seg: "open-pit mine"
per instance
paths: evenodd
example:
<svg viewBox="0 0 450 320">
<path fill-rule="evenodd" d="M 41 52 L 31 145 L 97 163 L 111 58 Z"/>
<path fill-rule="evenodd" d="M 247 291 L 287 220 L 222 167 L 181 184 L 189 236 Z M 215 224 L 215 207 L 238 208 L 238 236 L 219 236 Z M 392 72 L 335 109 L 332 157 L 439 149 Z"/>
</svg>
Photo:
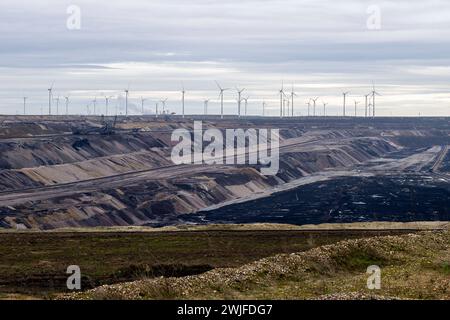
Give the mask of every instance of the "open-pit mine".
<svg viewBox="0 0 450 320">
<path fill-rule="evenodd" d="M 401 222 L 450 220 L 450 118 L 369 118 L 337 117 L 269 118 L 253 117 L 220 119 L 216 117 L 174 117 L 156 118 L 152 116 L 112 117 L 52 116 L 2 116 L 0 120 L 0 227 L 7 229 L 35 229 L 42 230 L 73 227 L 126 226 L 149 226 L 156 227 L 169 225 L 223 223 L 271 223 L 308 224 L 381 221 Z M 256 165 L 224 165 L 191 164 L 175 165 L 171 160 L 171 151 L 174 145 L 170 135 L 176 129 L 193 130 L 194 120 L 202 120 L 205 129 L 256 128 L 280 129 L 279 172 L 273 176 L 264 176 Z"/>
</svg>

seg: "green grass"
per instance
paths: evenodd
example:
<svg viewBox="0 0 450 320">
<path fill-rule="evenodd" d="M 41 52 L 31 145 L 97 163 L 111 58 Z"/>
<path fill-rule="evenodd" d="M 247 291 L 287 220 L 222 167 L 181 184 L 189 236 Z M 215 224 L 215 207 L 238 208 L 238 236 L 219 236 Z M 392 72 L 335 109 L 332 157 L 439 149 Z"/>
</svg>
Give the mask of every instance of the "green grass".
<svg viewBox="0 0 450 320">
<path fill-rule="evenodd" d="M 446 275 L 450 275 L 450 264 L 449 262 L 445 262 L 441 264 L 441 269 L 442 273 L 444 273 Z"/>
<path fill-rule="evenodd" d="M 32 233 L 0 233 L 0 293 L 13 293 L 32 294 L 42 297 L 65 290 L 66 272 L 67 266 L 75 264 L 80 266 L 82 274 L 82 284 L 84 289 L 100 285 L 158 276 L 177 276 L 202 272 L 212 268 L 225 267 L 236 267 L 266 257 L 281 253 L 297 252 L 346 239 L 358 238 L 386 232 L 342 231 L 331 231 L 313 232 L 290 230 L 292 231 L 231 231 L 207 231 L 147 232 L 120 232 Z"/>
<path fill-rule="evenodd" d="M 336 298 L 352 299 L 366 297 L 409 299 L 450 299 L 449 259 L 450 255 L 450 231 L 443 232 L 429 232 L 391 237 L 381 237 L 344 241 L 326 246 L 319 247 L 292 255 L 286 254 L 273 256 L 232 269 L 216 269 L 199 276 L 183 278 L 157 278 L 103 287 L 69 296 L 73 299 L 161 299 L 281 299 Z M 373 264 L 381 266 L 381 290 L 371 290 L 367 289 L 367 279 L 366 268 Z"/>
</svg>

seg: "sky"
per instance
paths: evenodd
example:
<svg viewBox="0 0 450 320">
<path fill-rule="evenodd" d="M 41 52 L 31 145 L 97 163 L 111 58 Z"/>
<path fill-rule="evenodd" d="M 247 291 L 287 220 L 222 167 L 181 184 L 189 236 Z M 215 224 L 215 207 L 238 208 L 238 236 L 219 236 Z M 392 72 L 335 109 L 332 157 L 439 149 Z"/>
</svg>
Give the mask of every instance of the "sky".
<svg viewBox="0 0 450 320">
<path fill-rule="evenodd" d="M 323 114 L 323 103 L 327 103 L 327 115 L 342 114 L 342 92 L 349 91 L 347 107 L 352 114 L 357 100 L 357 115 L 364 115 L 364 95 L 372 91 L 372 82 L 381 96 L 377 97 L 377 116 L 450 116 L 450 0 L 400 0 L 392 1 L 340 0 L 233 0 L 225 1 L 203 0 L 96 0 L 46 0 L 1 0 L 0 7 L 0 114 L 23 114 L 23 97 L 27 96 L 26 113 L 31 114 L 48 113 L 48 88 L 53 84 L 52 112 L 56 113 L 59 96 L 59 114 L 66 113 L 64 96 L 69 96 L 69 114 L 93 113 L 95 98 L 96 114 L 105 114 L 105 96 L 111 97 L 108 114 L 124 113 L 124 90 L 130 87 L 129 108 L 132 114 L 141 114 L 141 98 L 145 99 L 143 113 L 153 113 L 157 102 L 167 97 L 166 109 L 179 114 L 181 110 L 181 89 L 186 89 L 186 113 L 203 113 L 204 100 L 209 99 L 208 112 L 213 115 L 221 112 L 215 80 L 230 90 L 225 93 L 225 114 L 237 113 L 236 87 L 245 88 L 244 95 L 248 98 L 248 114 L 261 114 L 263 101 L 267 103 L 266 115 L 279 115 L 279 92 L 282 82 L 287 93 L 295 91 L 295 115 L 306 115 L 308 99 L 317 97 L 317 115 Z"/>
</svg>

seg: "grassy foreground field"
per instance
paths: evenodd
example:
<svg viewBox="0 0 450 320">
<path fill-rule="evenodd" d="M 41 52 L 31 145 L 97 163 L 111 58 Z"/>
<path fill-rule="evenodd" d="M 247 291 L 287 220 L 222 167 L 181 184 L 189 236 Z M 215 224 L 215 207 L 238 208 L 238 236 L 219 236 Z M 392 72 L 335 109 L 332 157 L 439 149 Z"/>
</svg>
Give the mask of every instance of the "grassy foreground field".
<svg viewBox="0 0 450 320">
<path fill-rule="evenodd" d="M 319 247 L 303 252 L 278 255 L 260 260 L 235 268 L 226 268 L 216 269 L 199 275 L 176 278 L 167 278 L 147 279 L 128 283 L 104 286 L 85 292 L 62 296 L 59 298 L 71 299 L 290 299 L 450 299 L 450 231 L 431 231 L 398 236 L 387 236 L 348 240 L 333 244 Z M 367 289 L 367 280 L 366 267 L 376 264 L 382 268 L 381 289 L 374 291 Z"/>
<path fill-rule="evenodd" d="M 344 284 L 345 291 L 364 285 L 366 276 L 364 272 L 368 264 L 374 263 L 386 268 L 403 267 L 402 263 L 392 263 L 389 255 L 365 256 L 365 249 L 348 260 L 342 255 L 342 263 L 338 261 L 322 264 L 311 259 L 314 268 L 300 274 L 291 274 L 290 267 L 285 258 L 309 253 L 324 245 L 332 245 L 344 240 L 365 239 L 370 242 L 375 236 L 402 235 L 424 229 L 437 229 L 445 227 L 443 223 L 407 224 L 389 224 L 375 224 L 329 225 L 302 227 L 275 225 L 238 225 L 199 227 L 184 227 L 159 229 L 139 228 L 79 230 L 63 230 L 48 232 L 0 232 L 0 298 L 53 298 L 66 292 L 67 265 L 79 265 L 82 273 L 82 287 L 84 291 L 100 286 L 114 284 L 118 286 L 107 287 L 77 294 L 74 298 L 231 298 L 239 297 L 254 298 L 305 298 L 335 292 L 340 283 Z M 285 270 L 275 278 L 242 278 L 236 288 L 232 277 L 228 278 L 227 274 L 250 275 L 254 265 L 258 265 L 265 259 L 280 259 L 273 268 Z M 435 279 L 439 279 L 440 262 L 445 273 L 448 268 L 448 248 L 439 254 L 442 261 L 433 262 L 436 266 L 427 269 Z M 207 280 L 203 285 L 194 284 L 200 291 L 180 290 L 178 283 L 201 282 Z M 131 292 L 121 293 L 123 286 L 132 288 Z M 214 285 L 209 288 L 207 284 L 208 279 L 214 279 Z M 349 275 L 355 280 L 349 281 Z M 349 270 L 345 267 L 349 263 Z"/>
</svg>

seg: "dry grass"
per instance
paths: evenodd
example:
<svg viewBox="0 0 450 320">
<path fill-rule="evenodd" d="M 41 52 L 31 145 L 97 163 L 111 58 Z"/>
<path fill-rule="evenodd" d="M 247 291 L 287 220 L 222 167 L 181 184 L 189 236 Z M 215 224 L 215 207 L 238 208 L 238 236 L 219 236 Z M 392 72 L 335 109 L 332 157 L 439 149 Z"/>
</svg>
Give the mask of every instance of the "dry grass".
<svg viewBox="0 0 450 320">
<path fill-rule="evenodd" d="M 308 251 L 294 254 L 283 254 L 267 258 L 236 268 L 217 269 L 200 275 L 178 278 L 166 278 L 152 279 L 101 287 L 81 293 L 59 297 L 73 299 L 199 299 L 233 299 L 238 298 L 255 299 L 284 299 L 333 298 L 340 299 L 366 298 L 375 294 L 379 297 L 407 299 L 450 299 L 450 279 L 448 275 L 448 267 L 450 260 L 450 231 L 441 231 L 399 236 L 388 236 L 344 241 L 312 249 Z M 367 267 L 372 264 L 378 264 L 382 269 L 382 289 L 375 292 L 366 289 L 367 276 L 365 272 Z"/>
</svg>

